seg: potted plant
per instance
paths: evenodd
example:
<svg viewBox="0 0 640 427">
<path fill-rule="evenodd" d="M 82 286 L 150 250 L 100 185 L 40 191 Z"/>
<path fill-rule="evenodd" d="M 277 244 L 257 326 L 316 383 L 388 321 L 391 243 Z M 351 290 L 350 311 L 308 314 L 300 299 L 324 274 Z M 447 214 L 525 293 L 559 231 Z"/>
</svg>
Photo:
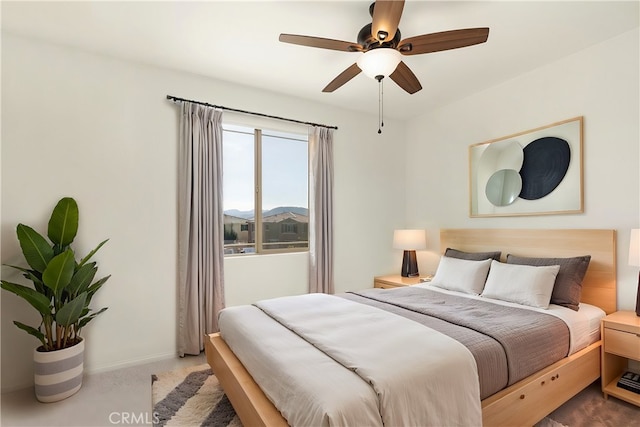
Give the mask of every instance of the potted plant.
<svg viewBox="0 0 640 427">
<path fill-rule="evenodd" d="M 94 311 L 88 307 L 94 295 L 104 284 L 110 276 L 93 281 L 98 269 L 96 262 L 89 262 L 92 257 L 109 239 L 102 242 L 85 257 L 77 261 L 74 252 L 70 246 L 77 234 L 79 217 L 78 205 L 73 198 L 65 197 L 60 200 L 53 210 L 48 225 L 47 235 L 50 242 L 29 226 L 20 223 L 17 227 L 17 237 L 28 268 L 10 265 L 14 269 L 21 271 L 23 276 L 32 282 L 33 287 L 1 280 L 1 288 L 22 298 L 38 311 L 42 321 L 36 328 L 17 321 L 13 322 L 16 326 L 37 338 L 42 344 L 34 350 L 34 376 L 36 397 L 43 402 L 51 402 L 61 400 L 77 392 L 81 388 L 84 353 L 84 342 L 80 335 L 83 327 L 107 308 Z"/>
</svg>

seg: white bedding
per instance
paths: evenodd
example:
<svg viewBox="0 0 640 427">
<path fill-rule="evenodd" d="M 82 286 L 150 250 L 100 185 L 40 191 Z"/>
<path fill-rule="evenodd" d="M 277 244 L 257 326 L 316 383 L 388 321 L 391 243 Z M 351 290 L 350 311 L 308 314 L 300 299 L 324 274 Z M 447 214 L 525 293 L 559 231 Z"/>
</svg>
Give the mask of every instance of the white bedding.
<svg viewBox="0 0 640 427">
<path fill-rule="evenodd" d="M 254 306 L 236 307 L 221 311 L 220 324 L 222 336 L 264 391 L 291 425 L 481 425 L 481 412 L 479 390 L 475 361 L 469 350 L 457 341 L 418 323 L 373 307 L 326 294 L 310 294 L 268 300 L 257 303 L 260 308 L 295 332 L 285 329 L 285 334 L 273 334 L 280 323 L 268 322 Z M 281 366 L 286 375 L 272 379 L 265 369 L 271 362 Z M 238 332 L 248 335 L 250 339 L 237 339 Z M 346 382 L 338 375 L 347 373 Z M 333 406 L 325 406 L 329 398 Z M 253 319 L 241 318 L 248 314 Z M 331 364 L 331 358 L 339 362 Z"/>
<path fill-rule="evenodd" d="M 601 339 L 600 332 L 601 319 L 605 317 L 606 313 L 598 307 L 584 303 L 579 303 L 579 312 L 588 319 L 588 326 L 586 329 L 587 335 L 582 339 L 586 343 L 585 347 L 590 344 L 595 342 Z"/>
<path fill-rule="evenodd" d="M 480 425 L 481 413 L 475 362 L 467 349 L 456 341 L 414 321 L 365 305 L 330 295 L 312 294 L 263 301 L 259 303 L 270 315 L 255 306 L 229 307 L 220 313 L 220 329 L 224 339 L 268 397 L 276 406 L 291 425 L 348 425 L 352 426 L 411 425 Z M 496 300 L 490 302 L 552 314 L 565 322 L 570 330 L 570 355 L 598 340 L 600 319 L 606 315 L 597 307 L 581 303 L 579 312 L 552 304 L 547 310 Z M 441 368 L 442 356 L 449 353 L 433 350 L 433 342 L 441 343 L 451 349 L 462 347 L 462 370 Z M 464 399 L 459 396 L 459 387 L 450 387 L 451 372 L 460 374 L 467 386 Z M 292 318 L 295 332 L 272 320 L 271 316 Z M 420 284 L 432 290 L 472 298 L 488 299 Z M 417 355 L 424 372 L 414 370 L 416 363 L 407 361 Z M 428 343 L 404 334 L 418 332 Z M 431 390 L 416 391 L 417 384 L 431 385 Z M 293 301 L 295 305 L 281 312 L 282 303 Z M 314 346 L 322 348 L 328 353 L 319 352 Z M 470 358 L 472 365 L 463 360 Z"/>
<path fill-rule="evenodd" d="M 378 411 L 377 397 L 371 387 L 353 372 L 336 363 L 331 358 L 320 352 L 292 332 L 273 321 L 257 307 L 247 305 L 227 308 L 220 313 L 220 325 L 222 337 L 272 402 L 285 401 L 288 405 L 275 404 L 289 424 L 295 426 L 331 425 L 372 426 L 383 426 Z M 359 401 L 359 407 L 349 410 L 344 404 L 352 399 Z M 274 376 L 274 372 L 282 372 L 282 375 Z M 295 377 L 302 379 L 294 382 Z"/>
</svg>

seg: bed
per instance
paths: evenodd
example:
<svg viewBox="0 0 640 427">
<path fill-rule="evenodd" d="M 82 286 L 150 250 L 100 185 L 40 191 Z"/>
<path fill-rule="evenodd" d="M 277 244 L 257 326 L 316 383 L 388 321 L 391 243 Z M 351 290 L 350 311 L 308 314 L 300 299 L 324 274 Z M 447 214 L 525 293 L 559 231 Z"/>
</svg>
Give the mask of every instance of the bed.
<svg viewBox="0 0 640 427">
<path fill-rule="evenodd" d="M 601 308 L 606 314 L 615 311 L 616 305 L 615 258 L 615 230 L 527 230 L 485 229 L 449 229 L 441 231 L 441 248 L 455 248 L 467 252 L 501 251 L 503 258 L 508 254 L 530 257 L 575 257 L 588 254 L 592 257 L 582 284 L 581 302 Z M 483 398 L 480 404 L 482 425 L 533 425 L 595 380 L 600 376 L 600 341 L 597 337 L 595 341 L 578 351 L 528 375 L 503 389 Z M 211 334 L 206 341 L 206 351 L 207 359 L 243 423 L 247 425 L 287 425 L 287 421 L 271 402 L 219 333 Z"/>
</svg>

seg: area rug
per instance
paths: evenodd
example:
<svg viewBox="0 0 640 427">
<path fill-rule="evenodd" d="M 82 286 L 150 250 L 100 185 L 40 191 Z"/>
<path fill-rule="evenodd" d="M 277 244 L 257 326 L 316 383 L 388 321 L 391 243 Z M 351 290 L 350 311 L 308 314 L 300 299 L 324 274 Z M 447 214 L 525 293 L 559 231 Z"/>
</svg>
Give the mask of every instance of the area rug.
<svg viewBox="0 0 640 427">
<path fill-rule="evenodd" d="M 218 381 L 207 364 L 203 364 L 160 374 L 152 375 L 153 425 L 158 427 L 167 426 L 193 427 L 198 426 L 227 427 L 243 427 Z"/>
</svg>

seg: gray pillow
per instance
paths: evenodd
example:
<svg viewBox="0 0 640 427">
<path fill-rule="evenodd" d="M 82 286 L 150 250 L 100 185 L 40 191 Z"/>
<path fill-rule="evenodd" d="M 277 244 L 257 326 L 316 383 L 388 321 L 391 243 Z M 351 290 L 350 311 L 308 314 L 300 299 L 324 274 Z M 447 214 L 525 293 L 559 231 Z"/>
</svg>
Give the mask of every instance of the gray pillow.
<svg viewBox="0 0 640 427">
<path fill-rule="evenodd" d="M 497 261 L 500 261 L 501 252 L 474 252 L 476 253 L 466 252 L 450 248 L 447 248 L 445 251 L 444 256 L 454 258 L 476 261 L 480 261 L 488 259 L 493 259 Z"/>
<path fill-rule="evenodd" d="M 537 258 L 521 257 L 508 254 L 506 263 L 535 266 L 544 266 L 559 265 L 560 269 L 556 278 L 550 303 L 560 305 L 578 311 L 582 287 L 582 281 L 586 273 L 591 257 L 590 255 L 568 258 Z"/>
</svg>

